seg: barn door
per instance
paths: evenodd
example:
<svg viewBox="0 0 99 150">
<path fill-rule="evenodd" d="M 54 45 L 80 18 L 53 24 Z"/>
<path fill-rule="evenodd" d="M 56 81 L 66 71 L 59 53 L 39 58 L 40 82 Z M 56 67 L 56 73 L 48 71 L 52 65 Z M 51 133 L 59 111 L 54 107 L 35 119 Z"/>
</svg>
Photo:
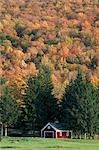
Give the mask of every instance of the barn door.
<svg viewBox="0 0 99 150">
<path fill-rule="evenodd" d="M 44 133 L 44 137 L 47 138 L 54 138 L 54 131 L 50 131 L 49 133 L 49 131 L 45 131 Z"/>
</svg>

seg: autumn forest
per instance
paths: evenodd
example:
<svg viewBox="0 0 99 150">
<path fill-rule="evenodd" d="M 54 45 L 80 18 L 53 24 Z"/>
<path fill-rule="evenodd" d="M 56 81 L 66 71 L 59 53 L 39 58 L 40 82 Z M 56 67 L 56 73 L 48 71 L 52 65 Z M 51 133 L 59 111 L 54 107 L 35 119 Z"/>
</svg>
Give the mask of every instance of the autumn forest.
<svg viewBox="0 0 99 150">
<path fill-rule="evenodd" d="M 40 130 L 46 123 L 51 122 L 58 121 L 66 123 L 67 129 L 73 129 L 74 132 L 78 134 L 82 134 L 86 133 L 91 136 L 94 134 L 99 133 L 99 66 L 99 4 L 98 0 L 0 0 L 0 62 L 1 60 L 0 67 L 0 97 L 1 95 L 0 104 L 0 118 L 3 123 L 17 128 L 21 128 L 23 131 L 32 130 Z"/>
</svg>

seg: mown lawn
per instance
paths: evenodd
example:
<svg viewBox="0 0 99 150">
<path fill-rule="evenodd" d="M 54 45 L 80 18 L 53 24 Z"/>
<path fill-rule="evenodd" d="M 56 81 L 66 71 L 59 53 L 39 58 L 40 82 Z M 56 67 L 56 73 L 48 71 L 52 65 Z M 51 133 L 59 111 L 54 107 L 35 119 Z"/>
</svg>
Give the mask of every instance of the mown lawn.
<svg viewBox="0 0 99 150">
<path fill-rule="evenodd" d="M 84 140 L 68 139 L 70 140 L 64 139 L 50 139 L 34 138 L 18 138 L 12 137 L 14 138 L 8 137 L 6 138 L 2 138 L 2 141 L 0 143 L 0 150 L 99 150 L 99 141 L 97 140 Z"/>
</svg>

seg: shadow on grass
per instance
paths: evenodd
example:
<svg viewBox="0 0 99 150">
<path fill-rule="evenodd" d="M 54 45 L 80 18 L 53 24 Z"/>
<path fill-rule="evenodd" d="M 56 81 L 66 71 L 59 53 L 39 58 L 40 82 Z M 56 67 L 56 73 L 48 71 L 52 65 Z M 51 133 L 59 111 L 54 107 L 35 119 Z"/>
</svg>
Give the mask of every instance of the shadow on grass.
<svg viewBox="0 0 99 150">
<path fill-rule="evenodd" d="M 11 148 L 9 149 L 14 148 L 18 148 L 20 147 L 12 146 L 0 146 L 0 148 L 5 149 Z"/>
<path fill-rule="evenodd" d="M 62 146 L 48 146 L 45 148 L 55 148 L 56 149 L 60 148 L 73 149 L 74 147 Z M 78 148 L 80 147 L 76 148 L 76 149 L 80 149 Z"/>
</svg>

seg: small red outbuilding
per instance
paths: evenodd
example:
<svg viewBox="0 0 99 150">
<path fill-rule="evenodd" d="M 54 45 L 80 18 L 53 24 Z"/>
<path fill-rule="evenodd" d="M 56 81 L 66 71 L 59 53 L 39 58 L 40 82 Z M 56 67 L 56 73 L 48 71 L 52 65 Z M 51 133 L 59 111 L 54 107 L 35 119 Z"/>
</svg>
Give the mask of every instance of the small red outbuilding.
<svg viewBox="0 0 99 150">
<path fill-rule="evenodd" d="M 67 130 L 64 124 L 62 123 L 49 123 L 45 125 L 41 130 L 41 137 L 46 138 L 72 138 L 72 130 Z"/>
</svg>

